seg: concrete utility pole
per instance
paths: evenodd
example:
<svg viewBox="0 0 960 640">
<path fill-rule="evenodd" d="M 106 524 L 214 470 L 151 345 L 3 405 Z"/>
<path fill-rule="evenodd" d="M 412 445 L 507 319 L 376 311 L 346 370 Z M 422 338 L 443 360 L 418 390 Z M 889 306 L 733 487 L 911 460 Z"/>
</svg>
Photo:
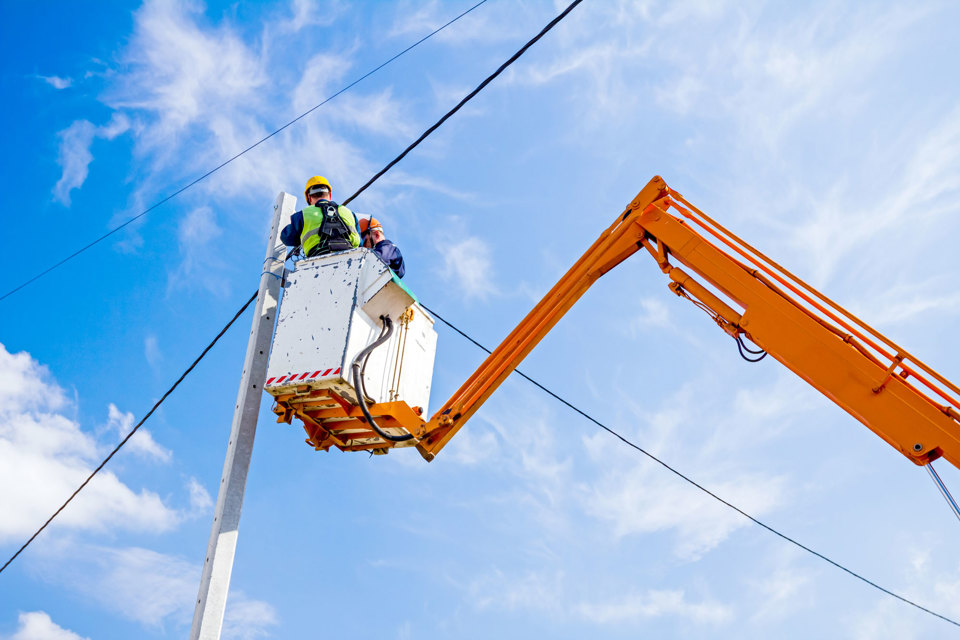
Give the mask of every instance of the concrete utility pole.
<svg viewBox="0 0 960 640">
<path fill-rule="evenodd" d="M 262 394 L 283 269 L 284 246 L 278 243 L 280 224 L 294 212 L 296 197 L 281 191 L 274 203 L 274 213 L 244 365 L 217 502 L 190 635 L 191 640 L 219 640 L 223 621 L 238 536 L 238 527 Z"/>
</svg>

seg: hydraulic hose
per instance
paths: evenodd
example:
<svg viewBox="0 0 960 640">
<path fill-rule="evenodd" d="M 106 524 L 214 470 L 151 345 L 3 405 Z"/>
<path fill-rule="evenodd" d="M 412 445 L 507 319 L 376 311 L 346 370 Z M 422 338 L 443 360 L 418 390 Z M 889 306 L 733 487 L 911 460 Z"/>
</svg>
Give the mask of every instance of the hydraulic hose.
<svg viewBox="0 0 960 640">
<path fill-rule="evenodd" d="M 366 403 L 361 372 L 361 361 L 365 366 L 365 359 L 370 353 L 389 339 L 393 331 L 393 324 L 389 316 L 383 315 L 379 317 L 384 324 L 385 330 L 381 334 L 379 338 L 359 352 L 352 361 L 352 369 L 353 385 L 357 395 L 358 403 L 367 422 L 378 435 L 385 440 L 393 442 L 401 442 L 413 439 L 413 435 L 409 433 L 398 436 L 387 433 L 377 425 L 370 413 Z"/>
</svg>

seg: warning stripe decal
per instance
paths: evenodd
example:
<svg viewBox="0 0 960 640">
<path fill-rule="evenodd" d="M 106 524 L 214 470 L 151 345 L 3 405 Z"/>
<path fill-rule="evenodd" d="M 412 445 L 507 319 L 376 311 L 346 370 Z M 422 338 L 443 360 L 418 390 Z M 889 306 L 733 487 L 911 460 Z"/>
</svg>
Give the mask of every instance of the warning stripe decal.
<svg viewBox="0 0 960 640">
<path fill-rule="evenodd" d="M 306 379 L 313 379 L 318 377 L 326 377 L 329 375 L 340 375 L 341 369 L 329 368 L 325 370 L 320 369 L 313 372 L 308 372 L 290 374 L 278 377 L 271 377 L 266 381 L 266 385 L 281 385 L 285 380 L 287 384 Z"/>
</svg>

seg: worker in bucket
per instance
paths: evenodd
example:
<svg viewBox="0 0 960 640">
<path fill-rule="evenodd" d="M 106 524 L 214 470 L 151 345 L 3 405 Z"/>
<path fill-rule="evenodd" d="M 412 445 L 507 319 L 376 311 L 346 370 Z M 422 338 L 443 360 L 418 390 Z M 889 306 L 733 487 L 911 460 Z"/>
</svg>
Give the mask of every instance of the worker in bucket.
<svg viewBox="0 0 960 640">
<path fill-rule="evenodd" d="M 384 236 L 382 224 L 373 217 L 360 218 L 359 226 L 363 242 L 363 246 L 372 249 L 378 256 L 385 263 L 394 271 L 399 278 L 403 277 L 406 272 L 402 255 L 398 247 Z"/>
<path fill-rule="evenodd" d="M 360 246 L 360 236 L 357 230 L 357 218 L 351 210 L 332 201 L 332 188 L 328 180 L 322 176 L 313 176 L 306 183 L 304 194 L 308 206 L 292 215 L 290 223 L 281 231 L 281 240 L 285 245 L 293 247 L 301 246 L 303 255 L 308 258 L 329 253 L 346 250 Z"/>
</svg>

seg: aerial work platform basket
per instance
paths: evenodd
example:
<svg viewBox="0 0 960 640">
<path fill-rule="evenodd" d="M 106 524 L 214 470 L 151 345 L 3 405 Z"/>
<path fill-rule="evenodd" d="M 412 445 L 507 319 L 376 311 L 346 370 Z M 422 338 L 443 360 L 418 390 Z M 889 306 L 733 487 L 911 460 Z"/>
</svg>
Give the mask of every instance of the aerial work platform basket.
<svg viewBox="0 0 960 640">
<path fill-rule="evenodd" d="M 416 445 L 417 439 L 409 435 L 425 424 L 421 416 L 427 414 L 437 337 L 432 319 L 418 303 L 414 295 L 371 250 L 360 248 L 299 261 L 286 278 L 266 374 L 265 390 L 277 400 L 274 409 L 279 422 L 290 423 L 295 416 L 303 423 L 309 445 L 326 452 L 332 445 L 344 451 L 367 450 L 384 454 L 389 448 Z"/>
</svg>

